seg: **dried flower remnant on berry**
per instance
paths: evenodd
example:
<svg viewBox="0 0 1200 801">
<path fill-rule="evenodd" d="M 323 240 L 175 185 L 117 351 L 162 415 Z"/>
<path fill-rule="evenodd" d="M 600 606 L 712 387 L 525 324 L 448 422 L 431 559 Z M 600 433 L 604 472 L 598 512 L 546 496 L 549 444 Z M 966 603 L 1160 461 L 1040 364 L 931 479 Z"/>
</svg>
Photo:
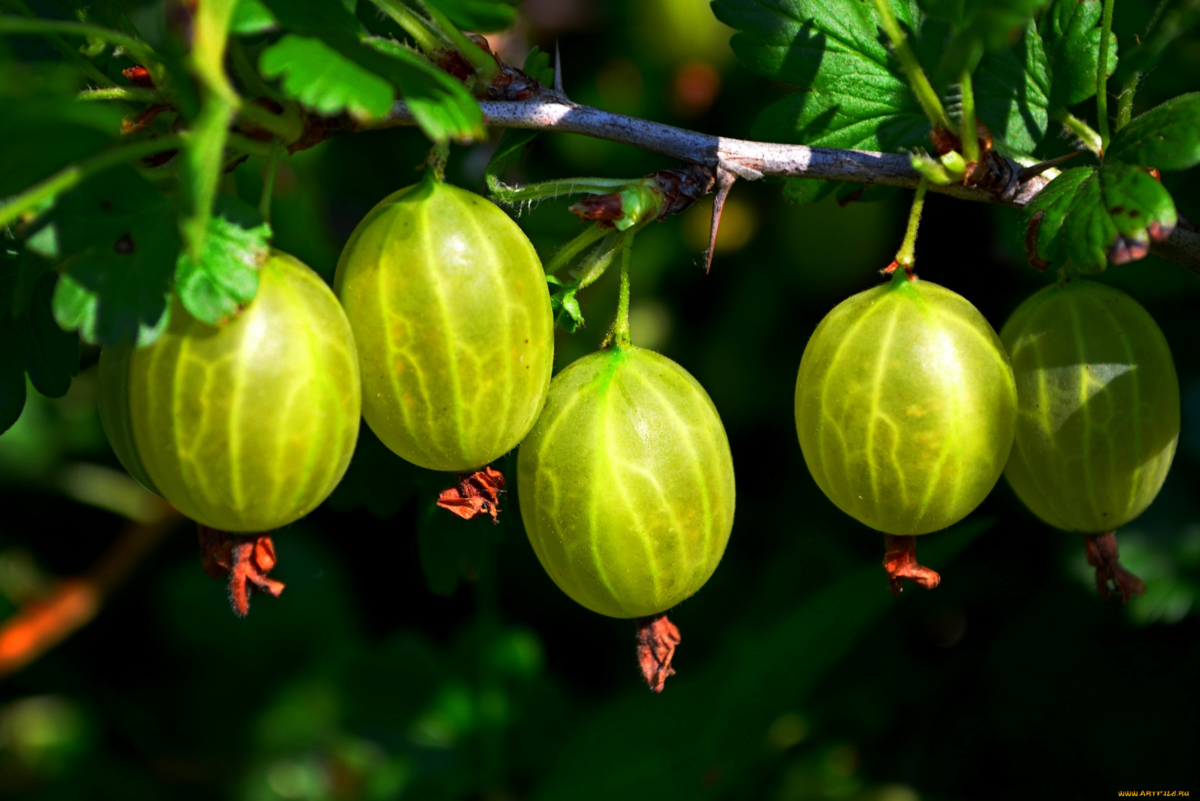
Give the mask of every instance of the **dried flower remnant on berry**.
<svg viewBox="0 0 1200 801">
<path fill-rule="evenodd" d="M 489 466 L 475 473 L 460 475 L 456 485 L 441 491 L 437 501 L 437 506 L 447 510 L 460 517 L 469 520 L 481 514 L 489 514 L 494 523 L 498 522 L 498 500 L 505 487 L 505 480 L 501 472 Z"/>
<path fill-rule="evenodd" d="M 201 564 L 207 574 L 218 581 L 227 577 L 231 604 L 234 612 L 239 617 L 245 617 L 249 611 L 249 601 L 252 590 L 256 589 L 273 597 L 279 597 L 286 585 L 267 576 L 277 561 L 273 541 L 268 533 L 237 535 L 197 524 L 200 548 Z"/>
<path fill-rule="evenodd" d="M 1134 598 L 1145 594 L 1146 588 L 1141 579 L 1126 569 L 1120 562 L 1115 532 L 1108 532 L 1103 534 L 1093 535 L 1084 534 L 1085 550 L 1088 564 L 1095 569 L 1095 579 L 1098 592 L 1102 598 L 1108 598 L 1110 594 L 1110 583 L 1121 596 L 1124 603 L 1128 603 Z"/>
<path fill-rule="evenodd" d="M 666 679 L 676 673 L 671 664 L 676 648 L 681 641 L 679 629 L 667 617 L 665 612 L 651 617 L 637 619 L 637 655 L 642 674 L 650 689 L 656 693 L 662 692 Z"/>
<path fill-rule="evenodd" d="M 919 564 L 916 557 L 916 536 L 886 535 L 885 540 L 886 550 L 883 563 L 889 577 L 889 589 L 897 598 L 903 590 L 901 579 L 908 579 L 926 589 L 934 589 L 940 584 L 940 574 Z"/>
</svg>

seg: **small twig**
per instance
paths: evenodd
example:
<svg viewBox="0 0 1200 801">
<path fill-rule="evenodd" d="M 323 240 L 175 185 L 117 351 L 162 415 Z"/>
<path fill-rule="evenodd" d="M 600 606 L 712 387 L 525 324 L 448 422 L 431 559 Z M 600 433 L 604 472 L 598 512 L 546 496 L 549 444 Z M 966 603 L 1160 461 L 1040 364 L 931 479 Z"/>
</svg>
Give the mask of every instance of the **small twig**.
<svg viewBox="0 0 1200 801">
<path fill-rule="evenodd" d="M 747 176 L 796 177 L 916 189 L 923 175 L 912 167 L 910 155 L 758 142 L 715 136 L 555 99 L 538 98 L 520 101 L 480 101 L 486 123 L 489 127 L 554 131 L 578 134 L 622 143 L 716 170 L 718 165 L 745 171 Z M 1015 186 L 1014 191 L 956 184 L 928 186 L 930 191 L 960 199 L 1022 207 L 1035 198 L 1050 181 L 1041 174 Z M 1167 240 L 1152 243 L 1151 253 L 1200 274 L 1200 234 L 1178 225 Z M 350 131 L 414 125 L 416 121 L 405 103 L 399 101 L 385 118 L 354 126 Z M 1025 169 L 1014 161 L 1010 166 L 1014 177 Z"/>
<path fill-rule="evenodd" d="M 92 570 L 82 577 L 61 580 L 48 596 L 29 603 L 0 624 L 0 677 L 6 676 L 29 664 L 95 618 L 106 599 L 135 569 L 149 552 L 181 518 L 176 510 L 164 502 L 160 502 L 157 516 L 151 521 L 130 523 L 113 546 Z"/>
</svg>

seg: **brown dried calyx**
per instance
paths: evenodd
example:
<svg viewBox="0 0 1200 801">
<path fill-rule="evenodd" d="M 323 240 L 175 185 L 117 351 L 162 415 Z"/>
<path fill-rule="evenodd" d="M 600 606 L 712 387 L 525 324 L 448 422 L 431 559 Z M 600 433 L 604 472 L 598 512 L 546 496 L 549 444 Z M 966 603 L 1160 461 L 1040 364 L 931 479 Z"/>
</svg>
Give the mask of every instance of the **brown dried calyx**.
<svg viewBox="0 0 1200 801">
<path fill-rule="evenodd" d="M 654 616 L 637 619 L 637 655 L 644 679 L 651 690 L 657 693 L 661 693 L 667 678 L 676 672 L 671 664 L 675 650 L 681 640 L 679 629 L 668 619 L 665 612 Z"/>
<path fill-rule="evenodd" d="M 901 579 L 907 579 L 926 589 L 934 589 L 940 584 L 940 574 L 919 564 L 916 557 L 916 536 L 885 535 L 886 550 L 883 563 L 889 577 L 889 589 L 897 598 L 903 590 Z"/>
<path fill-rule="evenodd" d="M 498 514 L 500 510 L 498 506 L 499 495 L 504 491 L 505 480 L 501 472 L 489 466 L 475 473 L 460 475 L 455 486 L 443 490 L 438 497 L 437 506 L 468 520 L 482 514 L 489 514 L 494 523 L 498 522 Z"/>
<path fill-rule="evenodd" d="M 1095 579 L 1098 592 L 1102 598 L 1107 598 L 1113 589 L 1121 595 L 1123 602 L 1127 604 L 1134 598 L 1145 594 L 1146 590 L 1144 583 L 1141 579 L 1129 571 L 1120 563 L 1116 539 L 1115 531 L 1095 535 L 1083 534 L 1088 564 L 1095 569 Z"/>
<path fill-rule="evenodd" d="M 201 562 L 206 573 L 216 580 L 228 579 L 230 600 L 234 612 L 239 618 L 248 615 L 250 596 L 254 588 L 273 597 L 278 597 L 286 586 L 281 582 L 270 578 L 266 575 L 275 566 L 277 559 L 272 539 L 268 533 L 252 534 L 234 534 L 197 524 Z"/>
</svg>

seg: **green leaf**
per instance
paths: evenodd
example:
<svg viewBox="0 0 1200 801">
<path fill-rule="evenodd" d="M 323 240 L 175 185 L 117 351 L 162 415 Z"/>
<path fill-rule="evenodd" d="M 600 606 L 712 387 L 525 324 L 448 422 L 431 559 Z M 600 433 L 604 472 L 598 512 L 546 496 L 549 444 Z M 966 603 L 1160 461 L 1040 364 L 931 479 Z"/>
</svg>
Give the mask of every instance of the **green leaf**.
<svg viewBox="0 0 1200 801">
<path fill-rule="evenodd" d="M 440 143 L 448 140 L 473 141 L 486 139 L 486 130 L 478 104 L 460 83 L 399 42 L 376 37 L 366 37 L 363 28 L 353 14 L 338 2 L 299 3 L 294 0 L 263 0 L 284 27 L 300 35 L 318 38 L 341 55 L 376 76 L 384 78 L 397 88 L 412 110 L 418 124 L 427 137 Z"/>
<path fill-rule="evenodd" d="M 1007 156 L 1031 154 L 1046 134 L 1049 118 L 1050 75 L 1042 40 L 1034 24 L 1029 22 L 1020 40 L 1012 48 L 985 55 L 973 77 L 977 117 L 991 130 L 997 150 Z"/>
<path fill-rule="evenodd" d="M 258 287 L 258 270 L 269 256 L 271 228 L 253 208 L 228 196 L 221 195 L 210 219 L 202 257 L 196 262 L 185 251 L 180 254 L 175 271 L 176 292 L 187 311 L 195 317 L 211 325 L 217 325 L 231 318 L 253 299 Z"/>
<path fill-rule="evenodd" d="M 786 180 L 783 190 L 783 197 L 788 202 L 798 204 L 818 202 L 837 190 L 840 184 L 834 181 L 800 178 Z"/>
<path fill-rule="evenodd" d="M 120 108 L 102 103 L 82 103 L 70 97 L 7 98 L 0 92 L 0 171 L 0 197 L 17 193 L 42 180 L 68 165 L 94 155 L 119 138 L 123 114 Z M 0 87 L 7 81 L 31 81 L 33 76 L 19 74 L 14 70 L 0 70 Z"/>
<path fill-rule="evenodd" d="M 62 198 L 47 218 L 56 227 L 61 250 L 66 259 L 64 274 L 54 292 L 53 307 L 56 320 L 64 329 L 78 329 L 85 342 L 107 344 L 134 338 L 143 343 L 155 338 L 165 323 L 168 291 L 181 242 L 171 201 L 131 167 L 122 166 L 91 177 Z"/>
<path fill-rule="evenodd" d="M 757 74 L 801 87 L 801 92 L 774 103 L 762 112 L 752 131 L 756 138 L 818 146 L 874 150 L 891 150 L 925 144 L 929 124 L 879 33 L 879 19 L 871 3 L 836 3 L 819 0 L 715 0 L 713 9 L 719 19 L 738 30 L 730 44 L 743 63 Z M 919 30 L 917 8 L 905 2 L 894 2 L 894 11 L 901 24 L 911 31 Z"/>
<path fill-rule="evenodd" d="M 259 0 L 238 0 L 231 19 L 229 29 L 231 34 L 240 35 L 254 35 L 276 30 L 279 26 L 278 21 L 268 8 Z"/>
<path fill-rule="evenodd" d="M 499 31 L 510 27 L 516 22 L 517 12 L 515 5 L 517 0 L 433 0 L 432 4 L 440 10 L 461 30 L 484 32 Z"/>
<path fill-rule="evenodd" d="M 60 397 L 66 393 L 79 367 L 79 346 L 77 336 L 58 327 L 51 313 L 51 298 L 57 278 L 55 272 L 45 270 L 41 259 L 27 251 L 0 250 L 0 388 L 0 433 L 11 426 L 20 416 L 26 399 L 26 372 L 38 392 L 50 397 Z"/>
<path fill-rule="evenodd" d="M 522 66 L 522 72 L 546 86 L 552 86 L 555 78 L 554 69 L 551 65 L 550 53 L 542 50 L 535 45 L 529 51 Z"/>
<path fill-rule="evenodd" d="M 986 53 L 995 54 L 1007 50 L 1021 35 L 1021 29 L 1030 23 L 1048 0 L 918 0 L 921 7 L 935 20 L 943 20 L 948 24 L 950 35 L 943 41 L 928 41 L 930 36 L 924 36 L 926 47 L 937 46 L 937 52 L 928 54 L 930 60 L 936 60 L 937 66 L 932 77 L 936 87 L 958 82 L 964 70 L 975 71 L 982 56 Z M 925 28 L 933 30 L 928 21 Z"/>
<path fill-rule="evenodd" d="M 25 368 L 34 387 L 42 394 L 49 397 L 60 397 L 66 394 L 79 369 L 79 339 L 74 331 L 65 331 L 57 325 L 53 317 L 51 306 L 57 276 L 53 271 L 42 274 L 36 282 L 28 310 L 23 322 L 26 327 L 25 348 L 26 363 Z"/>
<path fill-rule="evenodd" d="M 576 294 L 580 287 L 580 281 L 565 282 L 554 276 L 548 275 L 545 280 L 553 287 L 558 287 L 557 291 L 552 292 L 550 300 L 556 326 L 569 333 L 574 333 L 586 324 L 576 297 Z"/>
<path fill-rule="evenodd" d="M 396 98 L 388 82 L 345 57 L 319 39 L 288 34 L 265 50 L 260 57 L 259 69 L 266 78 L 282 77 L 282 87 L 285 94 L 324 115 L 332 116 L 345 112 L 356 118 L 376 118 L 387 114 Z"/>
<path fill-rule="evenodd" d="M 0 340 L 5 346 L 0 348 L 0 433 L 4 432 L 14 424 L 20 416 L 25 404 L 27 390 L 26 386 L 24 356 L 23 348 L 12 347 L 12 343 L 19 341 L 20 335 L 17 327 L 17 323 L 5 309 L 0 309 Z"/>
<path fill-rule="evenodd" d="M 1128 163 L 1153 167 L 1163 170 L 1178 170 L 1187 169 L 1200 163 L 1200 92 L 1193 92 L 1173 98 L 1133 119 L 1115 134 L 1105 155 Z"/>
<path fill-rule="evenodd" d="M 335 0 L 260 0 L 285 29 L 308 36 L 335 37 L 347 35 L 357 37 L 360 32 L 360 26 L 346 3 Z"/>
<path fill-rule="evenodd" d="M 1024 210 L 1022 230 L 1029 232 L 1026 240 L 1027 254 L 1031 263 L 1043 269 L 1052 263 L 1052 255 L 1058 252 L 1057 239 L 1068 211 L 1080 186 L 1092 178 L 1095 172 L 1094 167 L 1077 167 L 1066 170 L 1050 182 Z"/>
<path fill-rule="evenodd" d="M 1050 99 L 1053 107 L 1067 107 L 1083 101 L 1096 94 L 1096 79 L 1101 33 L 1099 26 L 1102 10 L 1101 0 L 1057 0 L 1042 18 L 1039 25 L 1052 77 Z M 1116 37 L 1112 36 L 1107 74 L 1111 75 L 1116 66 Z"/>
<path fill-rule="evenodd" d="M 433 141 L 442 142 L 452 139 L 460 142 L 481 141 L 487 136 L 481 109 L 476 101 L 459 81 L 435 67 L 422 56 L 398 42 L 371 37 L 364 42 L 377 52 L 386 56 L 379 72 L 387 75 L 399 89 L 422 131 Z"/>
<path fill-rule="evenodd" d="M 1161 184 L 1139 167 L 1108 159 L 1100 168 L 1074 168 L 1057 177 L 1025 211 L 1026 226 L 1034 225 L 1027 244 L 1034 248 L 1036 257 L 1056 267 L 1063 266 L 1079 272 L 1102 272 L 1109 263 L 1122 264 L 1143 258 L 1148 254 L 1151 242 L 1164 240 L 1176 225 L 1176 210 L 1171 196 Z"/>
</svg>

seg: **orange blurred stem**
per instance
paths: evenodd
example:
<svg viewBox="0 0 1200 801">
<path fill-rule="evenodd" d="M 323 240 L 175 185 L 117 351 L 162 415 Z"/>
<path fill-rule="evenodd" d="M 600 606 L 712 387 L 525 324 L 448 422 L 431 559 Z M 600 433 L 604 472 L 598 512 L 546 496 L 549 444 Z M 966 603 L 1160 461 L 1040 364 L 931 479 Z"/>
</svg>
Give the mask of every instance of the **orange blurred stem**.
<svg viewBox="0 0 1200 801">
<path fill-rule="evenodd" d="M 1120 563 L 1115 531 L 1111 531 L 1103 534 L 1093 535 L 1083 534 L 1087 563 L 1095 569 L 1095 579 L 1098 592 L 1102 598 L 1108 598 L 1113 588 L 1120 594 L 1124 603 L 1128 603 L 1134 598 L 1145 594 L 1146 590 L 1144 583 L 1141 579 L 1129 571 Z"/>
<path fill-rule="evenodd" d="M 663 614 L 637 619 L 637 656 L 645 680 L 650 689 L 656 693 L 661 693 L 667 678 L 676 672 L 671 665 L 675 650 L 681 640 L 679 629 Z"/>
<path fill-rule="evenodd" d="M 82 576 L 60 580 L 49 594 L 26 604 L 0 625 L 0 677 L 6 676 L 28 665 L 94 619 L 108 596 L 132 573 L 178 520 L 178 513 L 164 502 L 160 514 L 150 521 L 133 523 L 126 527 L 112 547 L 91 570 Z"/>
<path fill-rule="evenodd" d="M 269 578 L 267 574 L 278 563 L 273 543 L 269 533 L 247 534 L 234 534 L 205 526 L 198 523 L 197 527 L 202 567 L 214 579 L 220 580 L 228 576 L 229 595 L 233 612 L 239 617 L 245 617 L 249 613 L 251 592 L 256 589 L 273 597 L 279 597 L 285 587 L 282 582 Z"/>
<path fill-rule="evenodd" d="M 916 536 L 885 535 L 885 545 L 886 549 L 883 564 L 889 576 L 889 587 L 894 596 L 899 596 L 903 588 L 901 580 L 907 579 L 926 589 L 934 589 L 940 584 L 940 574 L 919 564 L 916 555 Z"/>
</svg>

